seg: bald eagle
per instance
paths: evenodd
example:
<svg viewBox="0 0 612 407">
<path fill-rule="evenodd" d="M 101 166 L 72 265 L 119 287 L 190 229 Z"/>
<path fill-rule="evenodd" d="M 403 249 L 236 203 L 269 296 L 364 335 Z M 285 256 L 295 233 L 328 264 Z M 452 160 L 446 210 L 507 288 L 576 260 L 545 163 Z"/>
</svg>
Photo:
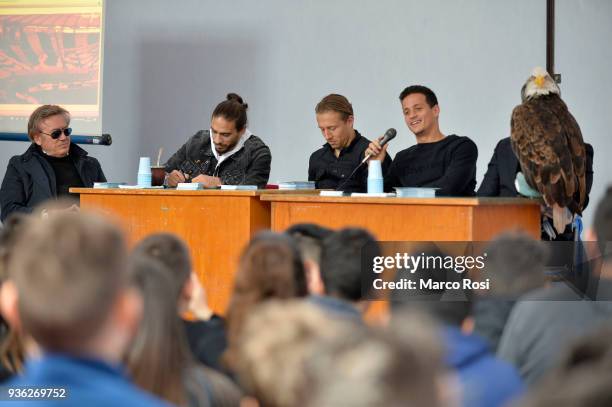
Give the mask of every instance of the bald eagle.
<svg viewBox="0 0 612 407">
<path fill-rule="evenodd" d="M 551 76 L 542 68 L 535 68 L 521 91 L 522 103 L 514 108 L 511 119 L 511 143 L 527 183 L 541 194 L 547 206 L 552 208 L 553 225 L 558 233 L 563 233 L 575 214 L 582 215 L 586 194 L 585 166 L 586 160 L 585 147 L 580 128 L 575 119 L 560 96 L 560 89 Z"/>
</svg>

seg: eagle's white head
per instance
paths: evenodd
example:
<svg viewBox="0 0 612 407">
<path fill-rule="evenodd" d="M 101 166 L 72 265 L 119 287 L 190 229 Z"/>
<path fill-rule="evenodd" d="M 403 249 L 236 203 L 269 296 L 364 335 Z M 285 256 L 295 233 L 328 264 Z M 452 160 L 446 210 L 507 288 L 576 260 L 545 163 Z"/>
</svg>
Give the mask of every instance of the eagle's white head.
<svg viewBox="0 0 612 407">
<path fill-rule="evenodd" d="M 560 89 L 554 80 L 546 70 L 541 67 L 537 67 L 533 69 L 532 74 L 522 88 L 521 95 L 523 101 L 536 97 L 552 94 L 560 95 Z"/>
</svg>

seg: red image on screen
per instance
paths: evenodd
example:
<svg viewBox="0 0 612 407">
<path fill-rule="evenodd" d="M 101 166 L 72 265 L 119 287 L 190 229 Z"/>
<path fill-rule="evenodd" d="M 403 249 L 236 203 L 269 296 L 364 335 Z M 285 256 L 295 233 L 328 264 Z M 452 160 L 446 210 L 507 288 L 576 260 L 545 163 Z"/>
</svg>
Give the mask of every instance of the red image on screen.
<svg viewBox="0 0 612 407">
<path fill-rule="evenodd" d="M 82 13 L 72 14 L 44 14 L 0 15 L 0 106 L 0 115 L 28 115 L 32 105 L 53 104 L 78 106 L 81 115 L 93 117 L 97 116 L 99 102 L 101 37 L 101 14 Z"/>
</svg>

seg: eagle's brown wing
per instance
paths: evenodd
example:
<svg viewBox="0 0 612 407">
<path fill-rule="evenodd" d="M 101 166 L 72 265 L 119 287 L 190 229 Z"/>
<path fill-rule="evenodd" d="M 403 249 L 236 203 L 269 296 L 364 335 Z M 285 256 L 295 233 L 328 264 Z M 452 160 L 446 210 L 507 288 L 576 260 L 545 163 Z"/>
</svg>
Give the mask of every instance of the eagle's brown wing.
<svg viewBox="0 0 612 407">
<path fill-rule="evenodd" d="M 562 100 L 556 94 L 528 100 L 513 110 L 511 121 L 511 140 L 513 149 L 518 159 L 527 182 L 541 193 L 549 206 L 556 204 L 562 207 L 567 207 L 574 213 L 581 213 L 586 195 L 585 166 L 586 154 L 580 128 Z"/>
</svg>

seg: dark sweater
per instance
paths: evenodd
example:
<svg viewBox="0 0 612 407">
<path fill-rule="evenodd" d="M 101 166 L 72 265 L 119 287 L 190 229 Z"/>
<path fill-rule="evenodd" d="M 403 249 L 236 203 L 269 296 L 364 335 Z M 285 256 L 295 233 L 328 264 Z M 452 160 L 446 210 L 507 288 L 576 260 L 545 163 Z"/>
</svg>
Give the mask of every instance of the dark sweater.
<svg viewBox="0 0 612 407">
<path fill-rule="evenodd" d="M 57 196 L 69 196 L 69 187 L 83 187 L 84 185 L 70 156 L 60 157 L 55 157 L 49 156 L 41 152 L 41 154 L 51 166 L 55 174 Z"/>
<path fill-rule="evenodd" d="M 311 154 L 309 161 L 308 176 L 309 181 L 315 181 L 315 187 L 318 189 L 336 189 L 340 186 L 343 191 L 350 192 L 366 192 L 367 188 L 368 166 L 364 164 L 358 167 L 365 155 L 365 151 L 369 145 L 370 141 L 355 130 L 355 137 L 347 147 L 342 149 L 336 158 L 333 148 L 327 143 Z M 388 154 L 382 164 L 382 169 L 384 175 L 391 164 L 391 159 Z M 358 168 L 349 180 L 349 177 L 356 168 Z"/>
<path fill-rule="evenodd" d="M 440 196 L 473 196 L 476 183 L 476 162 L 478 154 L 477 147 L 473 141 L 466 137 L 460 137 L 456 135 L 450 135 L 437 142 L 417 144 L 399 152 L 393 161 L 385 178 L 385 189 L 390 192 L 393 187 L 433 187 L 440 188 L 436 193 Z"/>
</svg>

